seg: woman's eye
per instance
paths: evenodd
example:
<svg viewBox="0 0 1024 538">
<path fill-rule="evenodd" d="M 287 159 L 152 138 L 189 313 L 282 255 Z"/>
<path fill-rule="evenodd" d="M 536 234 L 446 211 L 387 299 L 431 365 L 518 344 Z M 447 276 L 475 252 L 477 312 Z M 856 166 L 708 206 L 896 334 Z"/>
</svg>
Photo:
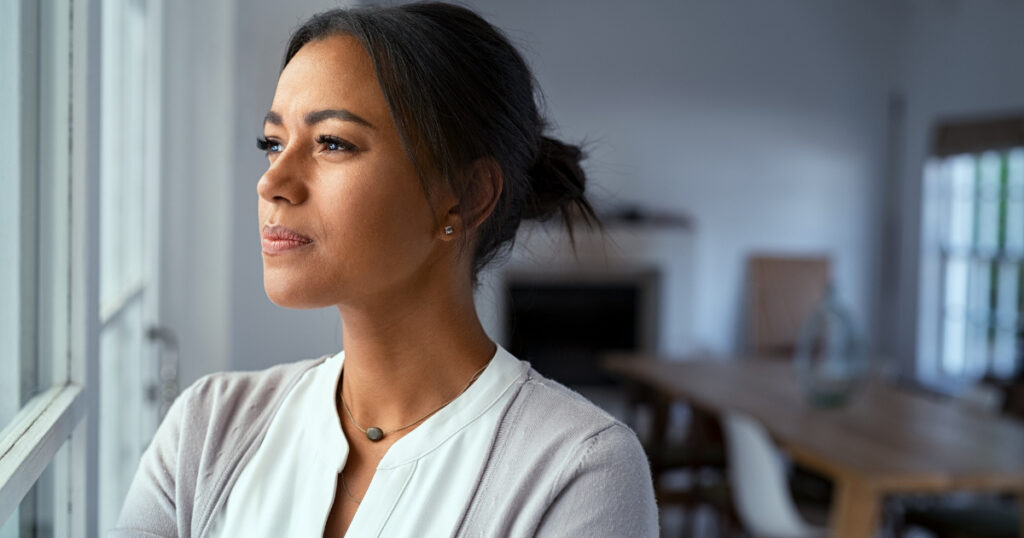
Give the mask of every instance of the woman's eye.
<svg viewBox="0 0 1024 538">
<path fill-rule="evenodd" d="M 283 149 L 283 144 L 279 141 L 262 137 L 257 140 L 257 148 L 269 155 L 273 153 L 280 153 Z"/>
<path fill-rule="evenodd" d="M 317 143 L 322 145 L 326 151 L 333 152 L 339 151 L 352 152 L 359 150 L 354 145 L 340 138 L 326 135 L 321 135 L 316 140 Z"/>
</svg>

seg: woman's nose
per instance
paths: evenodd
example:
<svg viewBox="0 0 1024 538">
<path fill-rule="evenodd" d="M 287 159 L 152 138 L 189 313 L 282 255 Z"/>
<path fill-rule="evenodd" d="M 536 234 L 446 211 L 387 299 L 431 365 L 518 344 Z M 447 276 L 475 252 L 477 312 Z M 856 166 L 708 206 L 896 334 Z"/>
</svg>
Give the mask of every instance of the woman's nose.
<svg viewBox="0 0 1024 538">
<path fill-rule="evenodd" d="M 265 201 L 287 203 L 291 205 L 301 204 L 308 196 L 308 192 L 302 156 L 296 150 L 301 148 L 286 148 L 274 160 L 260 179 L 257 186 L 258 195 Z"/>
</svg>

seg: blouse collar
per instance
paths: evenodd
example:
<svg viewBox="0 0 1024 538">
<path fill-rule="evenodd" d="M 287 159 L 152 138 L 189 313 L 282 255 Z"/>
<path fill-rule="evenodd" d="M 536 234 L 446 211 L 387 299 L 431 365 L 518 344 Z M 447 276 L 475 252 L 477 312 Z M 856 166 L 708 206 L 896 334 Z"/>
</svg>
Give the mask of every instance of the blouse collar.
<svg viewBox="0 0 1024 538">
<path fill-rule="evenodd" d="M 377 469 L 388 469 L 404 465 L 419 459 L 437 448 L 460 431 L 471 424 L 499 401 L 504 394 L 527 372 L 529 365 L 519 360 L 498 344 L 495 355 L 481 374 L 462 394 L 393 444 L 379 463 Z M 335 463 L 339 471 L 344 467 L 348 452 L 348 443 L 341 427 L 335 405 L 318 405 L 315 412 L 319 415 L 309 424 L 320 429 L 325 435 L 324 443 L 335 448 L 328 451 L 336 454 Z M 315 392 L 320 393 L 319 400 L 335 401 L 335 391 L 343 368 L 344 350 L 321 364 L 324 371 L 315 384 Z"/>
</svg>

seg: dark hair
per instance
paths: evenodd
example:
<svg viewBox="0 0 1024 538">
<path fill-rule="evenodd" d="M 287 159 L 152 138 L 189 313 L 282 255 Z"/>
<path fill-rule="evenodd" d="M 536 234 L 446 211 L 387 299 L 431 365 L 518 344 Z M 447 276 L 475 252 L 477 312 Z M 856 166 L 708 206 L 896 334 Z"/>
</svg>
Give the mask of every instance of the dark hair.
<svg viewBox="0 0 1024 538">
<path fill-rule="evenodd" d="M 501 32 L 468 8 L 437 2 L 423 2 L 396 6 L 335 9 L 314 15 L 292 34 L 288 44 L 284 65 L 308 42 L 340 34 L 355 37 L 367 51 L 404 145 L 418 173 L 426 195 L 432 190 L 427 171 L 434 172 L 443 182 L 447 180 L 463 205 L 474 190 L 465 180 L 464 169 L 479 158 L 493 158 L 501 168 L 504 185 L 492 214 L 478 228 L 471 273 L 475 284 L 479 271 L 497 255 L 510 249 L 522 219 L 546 220 L 559 213 L 572 238 L 573 221 L 577 216 L 589 225 L 601 225 L 584 194 L 586 178 L 579 162 L 585 157 L 580 148 L 544 135 L 547 126 L 537 107 L 534 79 L 524 59 Z"/>
</svg>

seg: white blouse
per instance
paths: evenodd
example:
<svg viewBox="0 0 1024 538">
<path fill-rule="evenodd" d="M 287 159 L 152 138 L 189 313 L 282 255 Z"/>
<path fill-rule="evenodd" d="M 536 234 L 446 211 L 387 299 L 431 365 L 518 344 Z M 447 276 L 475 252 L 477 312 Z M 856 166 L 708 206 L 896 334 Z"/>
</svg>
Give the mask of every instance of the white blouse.
<svg viewBox="0 0 1024 538">
<path fill-rule="evenodd" d="M 472 489 L 480 473 L 505 405 L 514 395 L 510 387 L 530 367 L 499 346 L 494 357 L 482 374 L 465 392 L 392 445 L 381 460 L 347 532 L 346 536 L 450 536 L 469 501 Z M 278 409 L 260 446 L 239 477 L 212 529 L 210 537 L 321 537 L 335 496 L 346 494 L 336 489 L 338 475 L 345 466 L 349 448 L 335 408 L 335 391 L 344 360 L 343 351 L 305 373 Z"/>
</svg>

